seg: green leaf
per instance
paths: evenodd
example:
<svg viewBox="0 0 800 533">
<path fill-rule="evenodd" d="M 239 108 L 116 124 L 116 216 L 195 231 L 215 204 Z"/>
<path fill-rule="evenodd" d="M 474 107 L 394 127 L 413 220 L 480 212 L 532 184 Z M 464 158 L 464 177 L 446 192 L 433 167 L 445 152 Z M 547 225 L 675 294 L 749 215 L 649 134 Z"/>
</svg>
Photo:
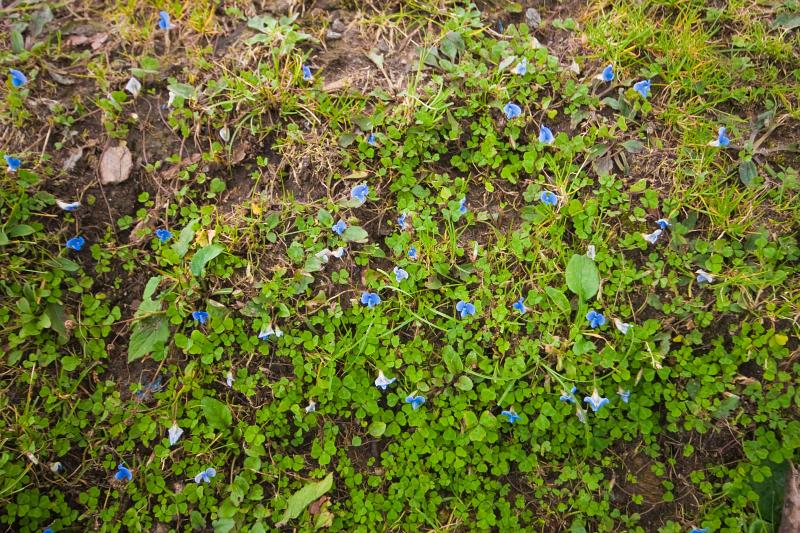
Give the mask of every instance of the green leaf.
<svg viewBox="0 0 800 533">
<path fill-rule="evenodd" d="M 644 146 L 639 140 L 632 139 L 622 143 L 622 147 L 629 153 L 638 153 L 644 150 Z"/>
<path fill-rule="evenodd" d="M 80 358 L 73 356 L 64 356 L 66 357 L 61 357 L 60 362 L 64 370 L 68 372 L 74 371 L 80 364 Z"/>
<path fill-rule="evenodd" d="M 196 227 L 200 219 L 194 219 L 187 224 L 181 231 L 178 239 L 172 246 L 173 249 L 179 257 L 183 257 L 188 251 L 189 247 L 195 236 Z"/>
<path fill-rule="evenodd" d="M 354 142 L 356 138 L 356 134 L 352 133 L 343 133 L 339 138 L 338 144 L 343 148 L 350 146 Z"/>
<path fill-rule="evenodd" d="M 769 467 L 771 474 L 760 482 L 753 482 L 751 488 L 759 496 L 758 505 L 759 515 L 776 526 L 781 520 L 781 515 L 784 502 L 784 495 L 787 484 L 787 476 L 791 475 L 788 462 L 784 461 L 778 465 L 772 461 L 768 461 L 763 465 Z"/>
<path fill-rule="evenodd" d="M 205 267 L 210 261 L 225 251 L 225 249 L 222 245 L 216 244 L 211 244 L 202 248 L 195 253 L 192 259 L 190 268 L 192 273 L 195 277 L 202 277 L 205 273 Z"/>
<path fill-rule="evenodd" d="M 350 242 L 356 242 L 360 243 L 367 242 L 368 238 L 368 234 L 366 230 L 359 226 L 350 226 L 343 232 L 342 237 L 345 241 Z"/>
<path fill-rule="evenodd" d="M 65 257 L 58 257 L 47 262 L 47 265 L 54 269 L 63 271 L 68 272 L 76 272 L 80 269 L 80 265 L 73 261 Z"/>
<path fill-rule="evenodd" d="M 209 426 L 219 430 L 228 430 L 232 424 L 232 414 L 228 406 L 222 402 L 214 398 L 206 396 L 201 401 L 201 408 Z"/>
<path fill-rule="evenodd" d="M 463 362 L 459 354 L 450 346 L 445 346 L 442 353 L 442 357 L 447 368 L 450 373 L 455 374 L 461 373 L 463 370 Z"/>
<path fill-rule="evenodd" d="M 20 237 L 30 235 L 36 232 L 35 228 L 29 225 L 24 224 L 20 224 L 14 226 L 9 229 L 8 233 L 8 237 L 11 238 Z"/>
<path fill-rule="evenodd" d="M 25 51 L 24 40 L 21 32 L 14 28 L 11 32 L 10 37 L 12 52 L 18 54 Z"/>
<path fill-rule="evenodd" d="M 600 278 L 595 262 L 585 255 L 579 255 L 575 254 L 570 260 L 567 266 L 566 275 L 566 282 L 569 289 L 585 301 L 593 297 L 597 292 L 599 288 Z"/>
<path fill-rule="evenodd" d="M 128 353 L 128 363 L 136 360 L 157 350 L 163 349 L 169 337 L 169 329 L 168 322 L 165 316 L 161 315 L 153 315 L 140 320 L 135 323 L 129 340 Z"/>
<path fill-rule="evenodd" d="M 451 31 L 446 34 L 439 47 L 440 51 L 448 57 L 452 63 L 455 59 L 459 52 L 465 50 L 465 43 L 462 36 L 458 33 Z"/>
<path fill-rule="evenodd" d="M 757 167 L 753 161 L 745 161 L 740 164 L 738 168 L 740 181 L 745 185 L 749 187 L 753 181 L 758 175 Z"/>
<path fill-rule="evenodd" d="M 287 524 L 291 520 L 300 516 L 307 506 L 322 496 L 330 490 L 333 484 L 333 474 L 328 474 L 322 481 L 310 483 L 289 497 L 284 515 L 280 522 L 276 523 L 276 527 L 281 527 Z"/>
<path fill-rule="evenodd" d="M 182 98 L 185 100 L 195 99 L 196 95 L 196 88 L 190 85 L 183 83 L 172 83 L 167 86 L 169 91 Z"/>
<path fill-rule="evenodd" d="M 566 314 L 569 314 L 571 310 L 571 306 L 569 301 L 565 295 L 560 291 L 552 287 L 545 287 L 545 292 L 553 304 L 559 309 Z"/>
<path fill-rule="evenodd" d="M 456 388 L 462 391 L 469 391 L 473 389 L 473 381 L 467 376 L 463 375 L 456 381 L 455 386 Z"/>
<path fill-rule="evenodd" d="M 320 209 L 317 215 L 317 219 L 320 224 L 326 228 L 333 226 L 334 222 L 333 217 L 329 211 L 325 209 Z"/>
<path fill-rule="evenodd" d="M 716 410 L 713 414 L 714 417 L 718 419 L 725 419 L 739 406 L 740 402 L 739 396 L 735 395 L 731 395 L 726 398 L 721 402 Z"/>
<path fill-rule="evenodd" d="M 368 430 L 369 434 L 376 438 L 382 436 L 385 432 L 387 426 L 385 422 L 379 421 L 375 421 L 370 424 Z"/>
</svg>

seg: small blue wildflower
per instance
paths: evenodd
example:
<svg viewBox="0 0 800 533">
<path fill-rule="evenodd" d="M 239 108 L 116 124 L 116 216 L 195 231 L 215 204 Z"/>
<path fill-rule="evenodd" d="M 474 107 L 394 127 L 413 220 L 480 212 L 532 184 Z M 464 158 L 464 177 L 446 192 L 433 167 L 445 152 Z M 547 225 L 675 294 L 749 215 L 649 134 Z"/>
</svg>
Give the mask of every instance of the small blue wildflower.
<svg viewBox="0 0 800 533">
<path fill-rule="evenodd" d="M 85 244 L 85 240 L 82 236 L 78 236 L 70 239 L 66 242 L 66 247 L 73 250 L 78 251 L 82 249 Z"/>
<path fill-rule="evenodd" d="M 397 224 L 404 230 L 407 226 L 407 215 L 406 213 L 402 213 L 398 218 L 397 220 Z"/>
<path fill-rule="evenodd" d="M 396 378 L 387 378 L 384 374 L 382 370 L 379 370 L 378 376 L 374 382 L 375 386 L 385 391 L 387 387 L 396 381 Z"/>
<path fill-rule="evenodd" d="M 411 394 L 405 398 L 405 403 L 411 404 L 413 410 L 417 410 L 426 401 L 424 397 L 420 395 L 415 395 Z"/>
<path fill-rule="evenodd" d="M 302 71 L 303 79 L 306 81 L 313 81 L 313 76 L 311 70 L 309 66 L 304 64 L 303 66 L 302 64 Z"/>
<path fill-rule="evenodd" d="M 21 160 L 15 157 L 8 155 L 4 155 L 4 158 L 7 164 L 7 168 L 9 172 L 16 172 L 21 166 Z"/>
<path fill-rule="evenodd" d="M 370 145 L 375 146 L 376 144 L 376 138 L 374 134 L 375 133 L 370 133 L 367 138 L 367 143 Z"/>
<path fill-rule="evenodd" d="M 521 314 L 525 314 L 527 310 L 526 306 L 524 304 L 524 297 L 520 297 L 519 300 L 512 304 L 512 308 L 516 310 Z"/>
<path fill-rule="evenodd" d="M 64 202 L 57 199 L 56 202 L 57 206 L 64 211 L 69 212 L 73 212 L 80 208 L 82 204 L 78 201 L 74 202 Z"/>
<path fill-rule="evenodd" d="M 414 260 L 418 259 L 418 255 L 417 250 L 415 246 L 411 246 L 409 250 L 408 255 L 409 259 Z"/>
<path fill-rule="evenodd" d="M 518 419 L 519 421 L 520 417 L 513 409 L 509 410 L 504 410 L 501 412 L 501 416 L 504 416 L 508 418 L 509 423 L 514 424 Z"/>
<path fill-rule="evenodd" d="M 642 234 L 645 241 L 649 243 L 655 245 L 658 240 L 664 231 L 660 229 L 656 229 L 655 231 L 649 234 Z"/>
<path fill-rule="evenodd" d="M 171 446 L 175 445 L 182 435 L 184 431 L 178 426 L 176 421 L 174 421 L 172 426 L 168 429 L 168 435 L 169 445 Z"/>
<path fill-rule="evenodd" d="M 43 528 L 42 533 L 54 533 L 54 531 L 52 527 L 48 527 L 44 529 Z"/>
<path fill-rule="evenodd" d="M 702 528 L 692 527 L 692 528 L 689 533 L 709 533 L 710 529 L 707 527 Z"/>
<path fill-rule="evenodd" d="M 587 396 L 584 398 L 584 402 L 589 404 L 593 411 L 597 412 L 604 406 L 609 403 L 608 399 L 600 396 L 596 388 L 595 388 L 593 392 L 592 396 Z"/>
<path fill-rule="evenodd" d="M 730 140 L 727 135 L 727 131 L 725 127 L 719 127 L 717 139 L 709 143 L 709 146 L 716 147 L 722 147 L 722 148 L 730 146 Z"/>
<path fill-rule="evenodd" d="M 609 65 L 605 67 L 601 73 L 596 76 L 596 80 L 597 79 L 604 82 L 611 82 L 614 78 L 613 65 L 609 64 Z"/>
<path fill-rule="evenodd" d="M 516 65 L 514 70 L 515 74 L 520 75 L 525 75 L 527 72 L 527 60 L 526 58 L 522 58 L 522 60 Z"/>
<path fill-rule="evenodd" d="M 158 28 L 162 30 L 171 30 L 173 27 L 172 23 L 171 23 L 169 14 L 165 11 L 160 11 L 159 14 Z"/>
<path fill-rule="evenodd" d="M 696 279 L 698 283 L 713 283 L 714 277 L 710 274 L 702 269 L 698 269 L 695 273 L 697 274 Z"/>
<path fill-rule="evenodd" d="M 538 141 L 543 144 L 548 145 L 552 144 L 554 141 L 554 136 L 551 130 L 545 125 L 541 125 L 539 134 Z"/>
<path fill-rule="evenodd" d="M 117 472 L 115 473 L 114 478 L 119 481 L 131 481 L 133 477 L 131 470 L 122 464 L 119 464 L 117 468 Z"/>
<path fill-rule="evenodd" d="M 266 340 L 270 338 L 268 337 L 274 336 L 278 338 L 282 337 L 284 333 L 281 329 L 277 327 L 273 327 L 272 323 L 268 323 L 259 331 L 258 338 L 261 340 Z"/>
<path fill-rule="evenodd" d="M 309 405 L 305 407 L 304 411 L 308 414 L 316 411 L 316 403 L 313 399 L 309 401 Z"/>
<path fill-rule="evenodd" d="M 671 227 L 671 223 L 666 219 L 662 218 L 657 220 L 656 223 L 659 227 L 661 230 L 665 230 Z"/>
<path fill-rule="evenodd" d="M 539 196 L 540 201 L 545 204 L 553 207 L 557 206 L 558 202 L 558 196 L 554 193 L 550 191 L 542 191 Z"/>
<path fill-rule="evenodd" d="M 578 418 L 581 423 L 587 423 L 587 419 L 585 411 L 581 409 L 579 405 L 576 405 L 576 414 Z"/>
<path fill-rule="evenodd" d="M 368 308 L 372 308 L 381 303 L 381 299 L 377 293 L 367 292 L 363 292 L 361 298 L 361 302 L 363 305 L 367 305 Z"/>
<path fill-rule="evenodd" d="M 354 187 L 351 191 L 351 198 L 363 204 L 366 200 L 369 193 L 369 186 L 366 184 L 359 184 Z"/>
<path fill-rule="evenodd" d="M 209 467 L 199 473 L 194 477 L 194 481 L 199 484 L 204 482 L 205 483 L 210 483 L 212 478 L 216 476 L 216 471 L 213 467 Z"/>
<path fill-rule="evenodd" d="M 171 232 L 169 230 L 165 229 L 157 229 L 155 232 L 155 236 L 158 238 L 161 243 L 164 243 L 169 240 L 172 236 Z"/>
<path fill-rule="evenodd" d="M 466 317 L 475 315 L 476 310 L 474 305 L 472 303 L 461 300 L 456 304 L 456 311 L 460 313 L 462 319 L 466 318 Z"/>
<path fill-rule="evenodd" d="M 559 400 L 562 401 L 569 403 L 575 403 L 575 401 L 574 396 L 577 391 L 577 386 L 573 386 L 569 393 L 565 392 L 560 396 Z"/>
<path fill-rule="evenodd" d="M 620 389 L 617 393 L 620 397 L 623 402 L 627 404 L 628 403 L 629 403 L 631 392 L 628 390 L 624 390 Z"/>
<path fill-rule="evenodd" d="M 602 326 L 607 322 L 603 314 L 595 311 L 591 310 L 587 313 L 586 318 L 588 321 L 591 328 L 595 329 Z"/>
<path fill-rule="evenodd" d="M 341 236 L 347 228 L 347 223 L 343 220 L 341 219 L 333 225 L 331 229 L 336 234 Z"/>
<path fill-rule="evenodd" d="M 18 70 L 14 69 L 8 69 L 11 76 L 11 81 L 13 86 L 18 88 L 24 85 L 28 82 L 26 75 L 22 72 Z"/>
<path fill-rule="evenodd" d="M 633 85 L 633 89 L 637 92 L 644 98 L 646 99 L 649 95 L 651 88 L 651 84 L 650 80 L 643 80 L 638 82 Z"/>
<path fill-rule="evenodd" d="M 404 280 L 409 278 L 409 275 L 407 271 L 399 267 L 395 266 L 393 270 L 394 275 L 395 273 L 396 280 L 398 283 Z"/>
<path fill-rule="evenodd" d="M 510 102 L 503 107 L 503 111 L 505 114 L 507 119 L 511 120 L 521 115 L 522 113 L 521 107 L 514 103 Z"/>
<path fill-rule="evenodd" d="M 467 201 L 465 197 L 460 200 L 459 205 L 459 211 L 462 215 L 467 213 L 467 211 L 466 203 Z"/>
<path fill-rule="evenodd" d="M 203 311 L 196 311 L 192 312 L 192 319 L 198 322 L 202 325 L 206 324 L 209 318 L 209 314 L 207 312 Z"/>
</svg>

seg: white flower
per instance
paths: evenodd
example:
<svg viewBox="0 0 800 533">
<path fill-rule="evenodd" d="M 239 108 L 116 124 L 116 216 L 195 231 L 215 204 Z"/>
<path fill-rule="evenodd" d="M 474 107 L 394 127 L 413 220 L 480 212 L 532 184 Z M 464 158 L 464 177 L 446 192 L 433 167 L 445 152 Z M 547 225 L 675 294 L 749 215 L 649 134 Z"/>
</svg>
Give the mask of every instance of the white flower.
<svg viewBox="0 0 800 533">
<path fill-rule="evenodd" d="M 310 400 L 309 405 L 305 408 L 305 412 L 308 413 L 315 412 L 316 410 L 316 403 L 314 400 Z"/>
<path fill-rule="evenodd" d="M 226 383 L 229 388 L 232 388 L 234 381 L 233 373 L 229 370 L 227 373 L 226 378 Z"/>
<path fill-rule="evenodd" d="M 695 273 L 697 274 L 696 278 L 699 283 L 713 283 L 714 277 L 710 274 L 702 269 L 698 269 Z"/>
<path fill-rule="evenodd" d="M 142 88 L 141 83 L 135 77 L 131 77 L 125 86 L 125 90 L 127 91 L 135 98 L 137 97 Z"/>
<path fill-rule="evenodd" d="M 624 335 L 625 335 L 627 334 L 631 326 L 631 324 L 623 322 L 619 319 L 617 317 L 613 319 L 615 327 Z"/>
<path fill-rule="evenodd" d="M 382 370 L 379 370 L 378 376 L 375 380 L 374 383 L 376 387 L 380 388 L 385 391 L 387 388 L 387 386 L 395 382 L 397 378 L 392 378 L 390 379 L 385 376 Z"/>
<path fill-rule="evenodd" d="M 264 340 L 268 339 L 269 337 L 273 335 L 277 338 L 282 337 L 284 333 L 281 329 L 277 327 L 273 327 L 271 323 L 264 328 L 259 332 L 258 337 L 259 339 Z"/>
<path fill-rule="evenodd" d="M 595 260 L 596 254 L 596 250 L 595 245 L 589 245 L 587 249 L 587 254 L 586 252 L 587 257 L 591 259 L 591 260 Z"/>
<path fill-rule="evenodd" d="M 176 421 L 174 421 L 172 426 L 170 427 L 168 431 L 169 445 L 172 446 L 179 440 L 183 433 L 183 430 L 178 426 Z"/>
<path fill-rule="evenodd" d="M 653 233 L 647 234 L 642 234 L 644 240 L 651 244 L 655 244 L 663 232 L 661 229 L 656 229 Z"/>
</svg>

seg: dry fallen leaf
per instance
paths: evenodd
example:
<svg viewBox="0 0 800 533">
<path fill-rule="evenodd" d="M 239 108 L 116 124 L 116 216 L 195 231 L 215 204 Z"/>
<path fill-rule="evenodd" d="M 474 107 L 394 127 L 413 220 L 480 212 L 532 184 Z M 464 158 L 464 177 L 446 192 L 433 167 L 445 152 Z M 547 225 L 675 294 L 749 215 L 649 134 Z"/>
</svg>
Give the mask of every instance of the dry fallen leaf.
<svg viewBox="0 0 800 533">
<path fill-rule="evenodd" d="M 110 146 L 105 149 L 100 158 L 100 178 L 101 184 L 105 185 L 122 183 L 128 179 L 130 175 L 132 167 L 132 158 L 130 150 L 123 144 L 118 146 Z"/>
<path fill-rule="evenodd" d="M 778 533 L 790 533 L 800 531 L 800 474 L 796 468 L 790 463 L 786 484 L 784 505 L 783 506 L 782 519 Z"/>
</svg>

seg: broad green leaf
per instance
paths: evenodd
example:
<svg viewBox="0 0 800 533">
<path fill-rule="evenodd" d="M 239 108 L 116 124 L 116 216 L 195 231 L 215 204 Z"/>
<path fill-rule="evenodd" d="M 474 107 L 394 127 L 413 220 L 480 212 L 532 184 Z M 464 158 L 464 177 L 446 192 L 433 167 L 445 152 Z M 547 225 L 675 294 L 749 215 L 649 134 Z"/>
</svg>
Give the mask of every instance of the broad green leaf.
<svg viewBox="0 0 800 533">
<path fill-rule="evenodd" d="M 455 386 L 456 388 L 462 391 L 469 391 L 473 389 L 473 381 L 467 376 L 463 375 L 456 381 Z"/>
<path fill-rule="evenodd" d="M 128 362 L 131 362 L 163 348 L 166 344 L 169 338 L 169 329 L 168 322 L 165 316 L 161 315 L 152 315 L 135 322 L 129 341 L 128 352 Z"/>
<path fill-rule="evenodd" d="M 65 257 L 58 257 L 47 262 L 48 266 L 54 269 L 61 270 L 67 272 L 76 272 L 80 269 L 80 265 L 73 261 Z"/>
<path fill-rule="evenodd" d="M 287 507 L 280 522 L 276 523 L 276 527 L 281 527 L 287 524 L 291 520 L 296 518 L 302 514 L 306 507 L 329 491 L 333 484 L 333 474 L 328 474 L 322 481 L 309 483 L 304 487 L 293 494 L 287 501 Z"/>
<path fill-rule="evenodd" d="M 36 232 L 35 228 L 29 225 L 24 224 L 20 224 L 14 226 L 9 229 L 8 233 L 8 237 L 11 238 L 26 236 L 30 235 Z"/>
<path fill-rule="evenodd" d="M 11 46 L 13 54 L 19 54 L 25 50 L 23 37 L 20 31 L 16 29 L 13 29 L 10 34 Z"/>
<path fill-rule="evenodd" d="M 553 304 L 559 309 L 566 314 L 569 314 L 571 310 L 571 306 L 569 301 L 567 297 L 560 291 L 552 287 L 545 287 L 545 292 Z"/>
<path fill-rule="evenodd" d="M 205 267 L 210 261 L 225 251 L 225 249 L 222 245 L 216 244 L 211 244 L 202 248 L 195 253 L 192 259 L 190 268 L 192 273 L 195 277 L 202 277 L 205 273 Z"/>
<path fill-rule="evenodd" d="M 222 402 L 214 398 L 206 396 L 201 401 L 201 408 L 209 426 L 219 430 L 228 430 L 232 424 L 232 414 L 228 406 Z"/>
<path fill-rule="evenodd" d="M 367 242 L 368 238 L 368 234 L 366 230 L 365 230 L 359 226 L 349 226 L 344 232 L 342 236 L 343 239 L 348 242 L 356 242 L 360 243 Z"/>
<path fill-rule="evenodd" d="M 375 421 L 370 424 L 368 430 L 369 434 L 376 438 L 382 436 L 385 432 L 387 426 L 385 422 L 379 421 Z"/>
<path fill-rule="evenodd" d="M 317 220 L 323 227 L 328 228 L 334 225 L 334 220 L 331 214 L 328 210 L 324 209 L 320 209 L 317 215 Z"/>
<path fill-rule="evenodd" d="M 738 166 L 740 180 L 743 184 L 749 187 L 753 181 L 758 175 L 757 167 L 753 161 L 744 161 Z"/>
<path fill-rule="evenodd" d="M 182 98 L 185 100 L 195 99 L 196 95 L 196 87 L 183 83 L 172 83 L 167 86 L 169 91 Z"/>
<path fill-rule="evenodd" d="M 457 374 L 463 372 L 463 362 L 459 354 L 450 346 L 445 346 L 442 352 L 442 358 L 449 372 L 453 374 Z"/>
<path fill-rule="evenodd" d="M 188 251 L 189 247 L 195 236 L 196 227 L 199 221 L 198 219 L 194 219 L 187 224 L 181 231 L 177 241 L 172 246 L 173 249 L 179 257 L 183 257 Z"/>
<path fill-rule="evenodd" d="M 575 254 L 570 260 L 567 266 L 566 275 L 566 282 L 569 289 L 585 301 L 595 296 L 599 288 L 600 278 L 595 262 L 585 255 L 579 255 Z"/>
</svg>

